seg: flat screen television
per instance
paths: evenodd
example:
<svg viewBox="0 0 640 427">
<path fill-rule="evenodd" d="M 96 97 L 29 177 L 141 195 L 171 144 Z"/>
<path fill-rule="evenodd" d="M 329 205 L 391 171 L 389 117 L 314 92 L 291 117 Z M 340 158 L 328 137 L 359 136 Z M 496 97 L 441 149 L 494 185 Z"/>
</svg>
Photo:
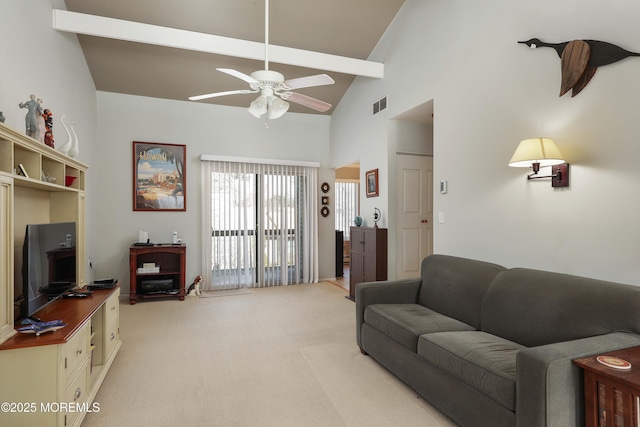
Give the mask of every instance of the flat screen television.
<svg viewBox="0 0 640 427">
<path fill-rule="evenodd" d="M 65 222 L 63 223 L 29 224 L 26 227 L 23 249 L 22 282 L 22 300 L 20 306 L 20 318 L 31 317 L 36 312 L 60 296 L 69 289 L 75 286 L 76 278 L 76 222 Z"/>
</svg>

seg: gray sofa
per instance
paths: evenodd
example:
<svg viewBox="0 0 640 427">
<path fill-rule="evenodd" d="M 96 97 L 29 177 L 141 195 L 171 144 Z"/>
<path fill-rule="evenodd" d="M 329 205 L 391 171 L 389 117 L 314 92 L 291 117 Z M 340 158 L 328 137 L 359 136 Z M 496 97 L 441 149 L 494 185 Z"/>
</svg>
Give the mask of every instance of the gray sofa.
<svg viewBox="0 0 640 427">
<path fill-rule="evenodd" d="M 619 284 L 563 274 L 519 268 L 507 269 L 495 264 L 443 255 L 433 255 L 423 259 L 420 279 L 360 283 L 356 287 L 357 342 L 362 352 L 369 355 L 412 388 L 420 395 L 459 424 L 465 426 L 578 426 L 584 424 L 584 407 L 582 371 L 570 363 L 573 359 L 640 344 L 640 287 Z"/>
</svg>

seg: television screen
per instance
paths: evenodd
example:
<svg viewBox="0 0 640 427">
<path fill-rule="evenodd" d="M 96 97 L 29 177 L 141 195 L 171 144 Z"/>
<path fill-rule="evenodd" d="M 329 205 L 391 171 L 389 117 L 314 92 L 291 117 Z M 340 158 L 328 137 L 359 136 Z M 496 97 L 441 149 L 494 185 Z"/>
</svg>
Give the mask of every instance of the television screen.
<svg viewBox="0 0 640 427">
<path fill-rule="evenodd" d="M 23 250 L 23 258 L 22 275 L 23 282 L 21 310 L 21 317 L 28 317 L 61 295 L 76 284 L 76 227 L 75 222 L 66 222 L 64 223 L 29 224 L 26 228 Z"/>
</svg>

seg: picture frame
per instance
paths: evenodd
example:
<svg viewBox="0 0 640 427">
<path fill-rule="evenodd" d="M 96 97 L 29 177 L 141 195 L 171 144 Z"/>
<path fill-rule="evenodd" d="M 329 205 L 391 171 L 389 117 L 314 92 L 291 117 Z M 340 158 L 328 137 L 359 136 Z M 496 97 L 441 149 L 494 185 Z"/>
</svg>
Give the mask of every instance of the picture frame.
<svg viewBox="0 0 640 427">
<path fill-rule="evenodd" d="M 379 195 L 378 169 L 374 169 L 366 172 L 365 177 L 366 193 L 366 197 L 378 197 Z"/>
<path fill-rule="evenodd" d="M 186 145 L 133 141 L 133 210 L 154 212 L 161 211 L 186 211 Z"/>
</svg>

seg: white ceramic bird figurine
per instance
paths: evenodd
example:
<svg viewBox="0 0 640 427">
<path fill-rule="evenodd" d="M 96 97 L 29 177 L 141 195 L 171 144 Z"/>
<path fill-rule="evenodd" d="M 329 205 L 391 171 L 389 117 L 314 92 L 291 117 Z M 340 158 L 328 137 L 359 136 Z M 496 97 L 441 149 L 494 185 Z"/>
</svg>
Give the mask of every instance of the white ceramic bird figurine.
<svg viewBox="0 0 640 427">
<path fill-rule="evenodd" d="M 70 132 L 67 126 L 63 120 L 67 117 L 63 115 L 61 118 L 61 122 L 67 134 L 67 141 L 61 145 L 57 148 L 60 152 L 66 155 L 68 155 L 69 151 L 70 150 L 73 143 L 73 140 Z"/>
<path fill-rule="evenodd" d="M 71 130 L 74 138 L 70 149 L 68 154 L 71 158 L 75 159 L 78 157 L 79 151 L 78 142 L 78 138 L 75 131 L 74 126 L 75 123 L 71 122 Z"/>
</svg>

